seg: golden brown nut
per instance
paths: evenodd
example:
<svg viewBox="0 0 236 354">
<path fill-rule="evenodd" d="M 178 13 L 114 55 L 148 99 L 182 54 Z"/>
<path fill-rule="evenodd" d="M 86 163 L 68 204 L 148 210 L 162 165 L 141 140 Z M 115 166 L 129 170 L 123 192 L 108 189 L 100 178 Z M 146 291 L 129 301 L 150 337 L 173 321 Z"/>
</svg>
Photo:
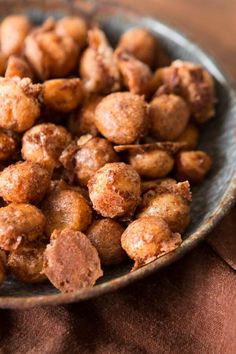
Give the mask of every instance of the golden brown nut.
<svg viewBox="0 0 236 354">
<path fill-rule="evenodd" d="M 170 178 L 166 177 L 168 178 L 163 178 L 152 180 L 142 181 L 141 184 L 141 190 L 142 194 L 145 193 L 150 190 L 155 190 L 158 186 L 167 187 L 175 185 L 178 182 L 172 178 Z"/>
<path fill-rule="evenodd" d="M 204 178 L 211 168 L 212 164 L 212 159 L 206 152 L 198 150 L 200 151 L 187 151 L 181 152 L 177 155 L 176 162 L 176 173 L 178 180 L 182 181 L 187 180 L 192 184 L 196 184 L 201 183 Z"/>
<path fill-rule="evenodd" d="M 32 70 L 27 62 L 24 58 L 15 56 L 16 55 L 11 55 L 8 60 L 5 74 L 5 78 L 12 78 L 16 76 L 23 79 L 27 77 L 33 80 L 33 75 Z"/>
<path fill-rule="evenodd" d="M 90 227 L 87 232 L 87 236 L 93 245 L 97 250 L 102 264 L 107 265 L 112 265 L 121 263 L 125 258 L 125 254 L 121 246 L 121 236 L 124 231 L 124 227 L 117 222 L 111 219 L 106 219 L 96 220 Z"/>
<path fill-rule="evenodd" d="M 188 224 L 190 219 L 190 215 L 189 200 L 191 200 L 191 195 L 189 191 L 189 183 L 187 182 L 180 183 L 171 185 L 162 185 L 156 188 L 151 190 L 144 194 L 143 198 L 138 215 L 138 217 L 149 216 L 161 217 L 167 222 L 170 228 L 173 232 L 177 232 L 182 233 L 186 228 Z"/>
<path fill-rule="evenodd" d="M 29 161 L 21 162 L 11 165 L 5 168 L 0 174 L 0 195 L 6 202 L 23 203 L 39 203 L 43 198 L 50 184 L 50 175 L 47 169 L 39 164 Z"/>
<path fill-rule="evenodd" d="M 149 111 L 150 125 L 150 134 L 159 140 L 163 140 L 172 141 L 178 138 L 178 137 L 185 129 L 188 123 L 189 119 L 189 110 L 187 105 L 182 98 L 172 94 L 170 95 L 162 95 L 159 97 L 154 98 L 151 102 Z"/>
<path fill-rule="evenodd" d="M 134 94 L 145 95 L 149 95 L 151 89 L 152 79 L 152 74 L 149 66 L 144 63 L 128 53 L 118 48 L 115 52 L 117 64 L 119 69 L 125 86 L 130 92 Z"/>
<path fill-rule="evenodd" d="M 75 114 L 70 117 L 69 116 L 68 124 L 68 128 L 70 132 L 74 135 L 79 136 L 86 134 L 90 134 L 94 136 L 98 136 L 98 131 L 95 125 L 95 110 L 98 104 L 101 100 L 102 96 L 93 95 L 88 97 L 80 109 Z"/>
<path fill-rule="evenodd" d="M 45 81 L 43 84 L 42 97 L 44 105 L 48 108 L 57 111 L 66 113 L 71 111 L 75 109 L 81 102 L 83 97 L 83 89 L 82 84 L 80 79 L 76 78 L 70 79 L 56 79 Z"/>
<path fill-rule="evenodd" d="M 60 126 L 50 123 L 44 123 L 35 126 L 26 132 L 23 137 L 22 142 L 22 156 L 24 159 L 43 164 L 49 168 L 59 167 L 60 165 L 59 158 L 62 152 L 71 141 L 72 139 L 70 134 L 64 127 Z"/>
<path fill-rule="evenodd" d="M 124 163 L 107 163 L 104 167 L 100 168 L 88 182 L 89 195 L 95 210 L 103 216 L 112 218 L 125 215 L 128 215 L 132 213 L 136 207 L 140 199 L 140 188 L 141 190 L 140 178 L 136 171 L 131 166 Z"/>
<path fill-rule="evenodd" d="M 128 52 L 141 61 L 145 63 L 151 67 L 155 64 L 155 58 L 157 53 L 158 47 L 157 39 L 147 30 L 143 28 L 132 28 L 124 33 L 120 38 L 118 45 L 118 47 Z"/>
<path fill-rule="evenodd" d="M 13 134 L 12 134 L 8 131 L 0 130 L 0 160 L 1 162 L 6 161 L 12 159 L 17 149 L 17 141 Z"/>
<path fill-rule="evenodd" d="M 10 253 L 8 257 L 7 266 L 17 279 L 25 283 L 39 283 L 44 281 L 47 279 L 45 275 L 41 273 L 43 266 L 43 256 L 46 246 L 42 243 L 36 242 L 32 242 L 32 243 L 24 245 L 15 250 Z"/>
<path fill-rule="evenodd" d="M 147 121 L 147 106 L 143 97 L 127 92 L 117 92 L 109 95 L 102 99 L 102 100 L 98 105 L 95 112 L 95 124 L 100 133 L 108 139 L 108 140 L 117 144 L 131 144 L 144 135 L 148 124 Z"/>
<path fill-rule="evenodd" d="M 80 61 L 80 67 L 79 69 L 81 77 L 85 80 L 85 87 L 88 92 L 98 93 L 98 94 L 114 92 L 120 90 L 120 78 L 119 71 L 114 58 L 113 50 L 110 46 L 104 33 L 99 28 L 95 28 L 92 30 L 88 31 L 88 37 L 89 47 L 84 51 Z"/>
<path fill-rule="evenodd" d="M 6 256 L 4 251 L 0 249 L 0 286 L 1 286 L 5 279 L 5 268 L 6 260 Z"/>
<path fill-rule="evenodd" d="M 68 229 L 62 230 L 55 230 L 52 235 L 50 245 L 48 245 L 44 254 L 44 264 L 43 271 L 54 286 L 63 292 L 72 292 L 84 288 L 92 287 L 95 283 L 97 279 L 103 275 L 100 262 L 97 251 L 86 236 L 81 232 Z"/>
<path fill-rule="evenodd" d="M 50 78 L 61 78 L 66 76 L 76 68 L 79 51 L 79 47 L 71 37 L 66 35 L 64 36 L 59 36 L 52 28 L 44 26 L 34 31 L 25 38 L 25 55 L 40 80 L 44 81 Z"/>
<path fill-rule="evenodd" d="M 5 78 L 0 78 L 0 104 L 1 108 L 0 123 L 1 128 L 9 129 L 20 133 L 28 129 L 33 125 L 40 114 L 40 107 L 37 98 L 41 90 L 41 86 L 32 84 L 29 78 L 22 79 L 16 78 L 9 79 Z"/>
<path fill-rule="evenodd" d="M 21 204 L 13 203 L 5 207 L 0 208 L 0 247 L 7 251 L 12 251 L 16 249 L 21 245 L 41 238 L 43 234 L 45 225 L 45 218 L 41 211 L 37 208 L 29 204 Z"/>
<path fill-rule="evenodd" d="M 31 28 L 31 24 L 26 16 L 20 15 L 14 15 L 5 17 L 1 24 L 1 32 L 0 36 L 1 48 L 2 52 L 7 56 L 14 54 L 19 54 L 23 48 L 25 38 L 29 32 Z"/>
<path fill-rule="evenodd" d="M 107 163 L 112 162 L 118 162 L 118 157 L 113 148 L 111 143 L 105 139 L 96 137 L 89 139 L 86 143 L 81 146 L 77 146 L 75 154 L 71 156 L 69 156 L 69 160 L 73 159 L 74 163 L 72 162 L 76 176 L 81 185 L 87 186 L 89 179 L 94 175 L 96 171 L 102 167 Z M 61 156 L 60 160 L 66 169 L 68 162 L 66 156 L 66 149 Z"/>
<path fill-rule="evenodd" d="M 69 228 L 74 230 L 83 231 L 88 227 L 92 220 L 92 211 L 86 199 L 78 192 L 74 190 L 64 189 L 66 190 L 56 190 L 48 195 L 44 200 L 42 206 L 42 210 L 46 218 L 46 233 L 49 237 L 55 229 L 60 229 Z"/>
<path fill-rule="evenodd" d="M 159 217 L 149 216 L 145 216 L 137 220 L 136 220 L 129 225 L 121 237 L 121 243 L 123 248 L 131 259 L 135 261 L 134 269 L 150 262 L 161 256 L 174 250 L 180 245 L 182 241 L 180 233 L 172 233 L 167 223 L 163 219 Z"/>
<path fill-rule="evenodd" d="M 186 128 L 183 132 L 176 140 L 176 142 L 179 142 L 187 144 L 181 149 L 184 150 L 193 150 L 197 147 L 199 139 L 199 130 L 196 126 L 192 124 L 188 124 Z"/>
<path fill-rule="evenodd" d="M 188 104 L 191 112 L 197 122 L 201 124 L 204 123 L 213 117 L 215 113 L 214 105 L 216 101 L 215 96 L 214 82 L 213 78 L 209 72 L 201 66 L 193 63 L 177 60 L 172 63 L 172 66 L 162 69 L 160 75 L 163 86 L 159 88 L 157 94 L 164 93 L 175 93 L 182 96 Z"/>
<path fill-rule="evenodd" d="M 1 52 L 0 53 L 0 76 L 4 76 L 5 71 L 6 69 L 7 63 L 7 59 L 5 55 Z"/>
<path fill-rule="evenodd" d="M 57 34 L 61 36 L 62 36 L 66 35 L 71 37 L 76 41 L 80 48 L 82 48 L 86 45 L 87 35 L 87 25 L 85 21 L 82 17 L 76 16 L 65 16 L 56 23 L 56 27 L 55 29 Z"/>
<path fill-rule="evenodd" d="M 138 172 L 140 176 L 144 177 L 155 178 L 160 178 L 164 177 L 168 175 L 172 169 L 174 165 L 174 160 L 172 156 L 166 151 L 157 149 L 146 151 L 138 153 L 134 153 L 130 152 L 128 156 L 128 161 L 134 169 Z"/>
</svg>

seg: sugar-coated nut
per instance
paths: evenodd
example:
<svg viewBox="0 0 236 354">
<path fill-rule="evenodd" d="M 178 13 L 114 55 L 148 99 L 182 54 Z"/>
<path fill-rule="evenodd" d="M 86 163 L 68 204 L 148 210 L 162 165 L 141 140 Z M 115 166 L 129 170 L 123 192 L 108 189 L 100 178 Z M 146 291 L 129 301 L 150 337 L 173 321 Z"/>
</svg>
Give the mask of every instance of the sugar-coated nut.
<svg viewBox="0 0 236 354">
<path fill-rule="evenodd" d="M 143 28 L 132 28 L 121 35 L 121 36 L 117 47 L 128 52 L 141 61 L 145 63 L 151 67 L 155 64 L 155 59 L 157 54 L 158 48 L 158 43 L 156 38 L 147 30 Z"/>
<path fill-rule="evenodd" d="M 60 165 L 59 158 L 62 152 L 71 141 L 72 139 L 70 134 L 64 127 L 60 126 L 50 123 L 43 123 L 33 127 L 24 134 L 22 141 L 22 157 L 27 160 L 40 163 L 50 168 L 59 167 Z"/>
<path fill-rule="evenodd" d="M 132 214 L 140 201 L 141 185 L 139 176 L 132 166 L 122 163 L 107 163 L 106 165 L 99 169 L 89 181 L 88 183 L 89 195 L 95 210 L 103 216 L 112 218 Z"/>
<path fill-rule="evenodd" d="M 172 156 L 166 151 L 157 149 L 146 151 L 138 153 L 134 153 L 130 152 L 128 156 L 128 160 L 132 167 L 138 172 L 140 176 L 144 177 L 155 178 L 160 178 L 164 177 L 168 175 L 172 169 L 174 165 L 174 160 Z"/>
<path fill-rule="evenodd" d="M 183 233 L 189 223 L 190 219 L 190 209 L 188 201 L 181 195 L 168 190 L 168 186 L 165 190 L 153 189 L 144 194 L 142 203 L 141 204 L 139 212 L 137 216 L 139 218 L 145 216 L 151 216 L 160 217 L 164 219 L 168 224 L 171 230 L 175 232 Z"/>
<path fill-rule="evenodd" d="M 43 271 L 54 286 L 64 293 L 73 292 L 80 289 L 92 287 L 95 283 L 97 279 L 103 275 L 101 268 L 100 260 L 96 250 L 89 240 L 83 233 L 66 228 L 62 230 L 55 230 L 52 235 L 50 245 L 48 245 L 44 254 L 44 264 Z"/>
<path fill-rule="evenodd" d="M 94 221 L 94 222 L 89 228 L 86 234 L 89 239 L 93 245 L 97 250 L 100 258 L 103 265 L 113 265 L 121 263 L 125 258 L 125 254 L 121 246 L 121 236 L 124 231 L 124 227 L 117 222 L 111 219 L 105 218 L 107 219 L 102 219 Z"/>
<path fill-rule="evenodd" d="M 7 161 L 11 159 L 15 153 L 17 149 L 17 141 L 13 134 L 10 133 L 12 132 L 6 131 L 1 131 L 0 129 L 0 161 L 2 162 Z"/>
<path fill-rule="evenodd" d="M 152 83 L 152 74 L 149 66 L 144 63 L 128 53 L 118 48 L 115 53 L 118 66 L 125 86 L 131 93 L 135 94 L 144 95 L 148 96 L 150 92 Z"/>
<path fill-rule="evenodd" d="M 120 77 L 118 68 L 114 57 L 113 50 L 110 46 L 104 32 L 97 28 L 88 31 L 88 37 L 89 47 L 84 51 L 80 60 L 80 64 L 79 71 L 81 76 L 85 83 L 85 88 L 89 93 L 106 94 L 116 91 L 120 90 Z"/>
<path fill-rule="evenodd" d="M 32 84 L 29 78 L 22 79 L 16 78 L 9 79 L 5 78 L 0 78 L 0 104 L 1 108 L 0 123 L 1 128 L 9 129 L 20 133 L 32 127 L 36 120 L 40 114 L 40 107 L 37 98 L 41 90 L 41 86 Z"/>
<path fill-rule="evenodd" d="M 176 162 L 176 174 L 177 178 L 181 181 L 188 180 L 192 184 L 196 184 L 201 183 L 204 178 L 211 168 L 212 164 L 212 160 L 210 156 L 206 152 L 198 150 L 199 151 L 187 151 L 181 152 L 177 155 Z"/>
<path fill-rule="evenodd" d="M 98 131 L 95 125 L 95 110 L 98 104 L 101 100 L 103 96 L 91 95 L 85 101 L 80 109 L 68 118 L 68 128 L 70 132 L 74 135 L 79 136 L 86 134 L 90 134 L 94 136 L 98 136 Z"/>
<path fill-rule="evenodd" d="M 176 249 L 181 243 L 181 238 L 180 234 L 176 233 L 172 233 L 167 223 L 163 219 L 159 217 L 149 216 L 145 216 L 131 223 L 124 232 L 121 237 L 121 243 L 123 248 L 131 259 L 135 260 L 135 264 L 134 269 L 142 265 L 150 262 L 154 260 L 158 257 L 170 252 Z"/>
<path fill-rule="evenodd" d="M 5 74 L 5 78 L 9 78 L 18 77 L 22 79 L 25 78 L 30 78 L 32 81 L 33 77 L 33 73 L 32 70 L 27 62 L 24 58 L 13 55 L 11 55 L 8 60 Z"/>
<path fill-rule="evenodd" d="M 87 35 L 87 25 L 85 21 L 82 17 L 76 16 L 66 16 L 62 18 L 56 23 L 56 25 L 55 30 L 58 35 L 62 36 L 66 35 L 71 37 L 76 41 L 80 48 L 82 48 L 86 45 Z"/>
<path fill-rule="evenodd" d="M 199 139 L 199 130 L 196 126 L 192 124 L 188 124 L 186 128 L 183 132 L 176 140 L 176 142 L 179 142 L 187 144 L 181 149 L 184 150 L 193 150 L 197 147 Z"/>
<path fill-rule="evenodd" d="M 42 210 L 46 218 L 46 233 L 49 237 L 55 229 L 59 229 L 68 228 L 75 230 L 81 231 L 85 231 L 90 224 L 92 220 L 92 211 L 87 201 L 78 191 L 72 190 L 60 190 L 50 193 L 44 200 L 42 206 Z"/>
<path fill-rule="evenodd" d="M 66 113 L 71 111 L 75 109 L 81 102 L 83 97 L 83 89 L 82 84 L 80 79 L 76 78 L 70 79 L 55 79 L 46 81 L 43 83 L 42 96 L 43 102 L 46 107 L 53 110 Z"/>
<path fill-rule="evenodd" d="M 0 39 L 2 52 L 7 56 L 14 54 L 18 54 L 22 51 L 24 44 L 25 37 L 27 36 L 31 28 L 31 24 L 26 16 L 20 15 L 12 15 L 4 18 L 1 24 Z"/>
<path fill-rule="evenodd" d="M 17 249 L 13 251 L 9 254 L 7 262 L 7 266 L 17 279 L 17 280 L 21 281 L 25 283 L 39 283 L 44 281 L 47 279 L 45 275 L 41 273 L 43 266 L 43 256 L 46 246 L 46 245 L 41 242 L 33 242 L 28 244 L 21 246 Z"/>
<path fill-rule="evenodd" d="M 154 98 L 151 102 L 149 110 L 150 126 L 151 127 L 150 132 L 151 135 L 160 140 L 172 141 L 178 138 L 178 137 L 185 129 L 188 123 L 190 114 L 189 110 L 187 105 L 182 98 L 172 94 L 170 95 L 163 95 Z"/>
<path fill-rule="evenodd" d="M 118 157 L 113 148 L 111 143 L 104 139 L 97 137 L 91 139 L 79 149 L 75 156 L 75 172 L 79 182 L 83 185 L 87 185 L 88 181 L 94 175 L 96 171 L 102 167 L 107 163 L 112 162 L 118 162 Z"/>
<path fill-rule="evenodd" d="M 22 162 L 18 162 L 7 167 L 0 173 L 0 195 L 6 202 L 23 203 L 29 203 L 36 204 L 40 202 L 43 198 L 49 186 L 51 176 L 47 169 L 39 164 L 29 161 Z"/>
<path fill-rule="evenodd" d="M 42 236 L 44 232 L 45 222 L 45 218 L 41 211 L 33 205 L 27 204 L 22 204 L 12 203 L 5 207 L 0 208 L 0 247 L 7 251 L 12 251 L 16 249 L 21 245 L 38 239 Z"/>
<path fill-rule="evenodd" d="M 109 95 L 102 99 L 102 100 L 98 105 L 95 112 L 95 124 L 100 133 L 110 141 L 117 144 L 131 144 L 144 135 L 148 124 L 147 119 L 147 105 L 144 100 L 144 98 L 138 95 L 135 95 L 129 92 L 117 92 Z"/>
<path fill-rule="evenodd" d="M 41 30 L 39 29 L 34 31 L 26 37 L 25 42 L 25 55 L 28 61 L 31 65 L 40 80 L 44 81 L 50 78 L 61 78 L 66 76 L 74 70 L 75 70 L 78 58 L 79 51 L 79 47 L 71 37 L 66 35 L 64 36 L 60 36 L 53 30 Z"/>
</svg>

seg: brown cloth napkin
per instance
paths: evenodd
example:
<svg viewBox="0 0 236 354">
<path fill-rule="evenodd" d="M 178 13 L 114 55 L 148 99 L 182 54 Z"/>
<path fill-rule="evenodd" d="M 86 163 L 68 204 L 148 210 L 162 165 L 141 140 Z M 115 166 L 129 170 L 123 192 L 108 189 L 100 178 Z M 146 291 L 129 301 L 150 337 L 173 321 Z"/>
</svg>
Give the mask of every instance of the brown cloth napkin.
<svg viewBox="0 0 236 354">
<path fill-rule="evenodd" d="M 71 305 L 52 307 L 43 307 L 20 311 L 4 310 L 0 311 L 0 354 L 46 354 L 77 353 L 126 354 L 130 353 L 137 354 L 145 353 L 152 354 L 236 354 L 236 279 L 235 272 L 204 242 L 196 249 L 177 262 L 145 279 L 139 281 L 123 289 L 86 302 Z M 227 226 L 224 221 L 225 227 L 221 226 L 218 230 L 227 230 Z M 227 217 L 226 222 L 232 219 Z"/>
</svg>

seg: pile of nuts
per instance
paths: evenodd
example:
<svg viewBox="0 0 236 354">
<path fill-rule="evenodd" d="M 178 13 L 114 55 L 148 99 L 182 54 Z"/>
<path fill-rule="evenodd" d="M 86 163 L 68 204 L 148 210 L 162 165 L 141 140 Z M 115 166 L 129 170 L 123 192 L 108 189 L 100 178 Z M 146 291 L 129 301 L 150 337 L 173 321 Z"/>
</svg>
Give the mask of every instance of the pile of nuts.
<svg viewBox="0 0 236 354">
<path fill-rule="evenodd" d="M 214 116 L 215 95 L 213 78 L 204 68 L 196 64 L 177 60 L 172 63 L 156 38 L 144 28 L 133 28 L 122 34 L 116 48 L 112 48 L 104 32 L 96 26 L 88 25 L 83 18 L 72 16 L 65 17 L 57 21 L 49 17 L 40 27 L 35 27 L 24 15 L 13 15 L 2 20 L 0 32 L 0 169 L 0 284 L 9 271 L 21 282 L 36 283 L 48 280 L 61 292 L 72 292 L 82 288 L 93 286 L 103 272 L 101 267 L 118 265 L 129 257 L 134 261 L 134 269 L 146 264 L 167 253 L 175 250 L 181 243 L 181 236 L 190 222 L 191 185 L 201 183 L 213 164 L 207 152 L 196 150 L 201 127 Z"/>
</svg>

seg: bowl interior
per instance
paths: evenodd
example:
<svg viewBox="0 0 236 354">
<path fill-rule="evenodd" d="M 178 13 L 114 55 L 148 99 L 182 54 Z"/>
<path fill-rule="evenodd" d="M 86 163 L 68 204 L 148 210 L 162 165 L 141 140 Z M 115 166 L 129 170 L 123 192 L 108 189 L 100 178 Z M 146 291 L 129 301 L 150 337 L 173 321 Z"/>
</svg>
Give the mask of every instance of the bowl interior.
<svg viewBox="0 0 236 354">
<path fill-rule="evenodd" d="M 211 173 L 202 185 L 193 189 L 193 199 L 191 211 L 191 223 L 184 237 L 184 241 L 177 253 L 178 257 L 197 243 L 223 214 L 224 210 L 231 203 L 235 193 L 235 181 L 234 177 L 236 156 L 235 141 L 236 111 L 236 104 L 235 95 L 228 81 L 217 66 L 205 53 L 179 33 L 165 25 L 155 20 L 138 16 L 129 11 L 109 6 L 102 6 L 96 13 L 94 17 L 105 31 L 114 47 L 121 33 L 133 26 L 144 26 L 160 39 L 161 43 L 173 59 L 177 58 L 202 64 L 212 73 L 215 79 L 218 100 L 216 117 L 202 129 L 200 148 L 206 151 L 212 156 L 214 163 Z M 56 302 L 77 300 L 98 293 L 97 288 L 102 292 L 121 285 L 136 277 L 136 272 L 138 277 L 152 270 L 157 269 L 175 259 L 177 255 L 173 254 L 167 257 L 163 257 L 129 275 L 130 267 L 129 263 L 110 269 L 106 269 L 104 276 L 93 289 L 85 292 L 81 291 L 73 295 L 62 295 L 48 283 L 37 285 L 27 285 L 21 284 L 9 277 L 0 290 L 0 306 L 13 306 L 24 305 L 29 297 L 32 304 L 45 302 L 49 303 L 51 299 L 57 299 Z M 8 9 L 8 13 L 21 12 L 28 14 L 35 23 L 39 23 L 50 14 L 57 18 L 71 12 L 75 13 L 76 9 L 66 5 L 50 8 L 42 8 L 42 4 L 35 2 L 30 2 L 28 6 Z M 2 16 L 7 12 L 4 6 Z"/>
</svg>

